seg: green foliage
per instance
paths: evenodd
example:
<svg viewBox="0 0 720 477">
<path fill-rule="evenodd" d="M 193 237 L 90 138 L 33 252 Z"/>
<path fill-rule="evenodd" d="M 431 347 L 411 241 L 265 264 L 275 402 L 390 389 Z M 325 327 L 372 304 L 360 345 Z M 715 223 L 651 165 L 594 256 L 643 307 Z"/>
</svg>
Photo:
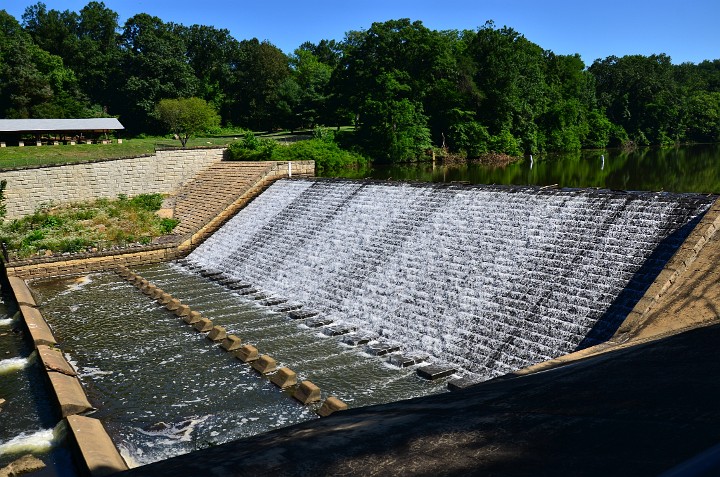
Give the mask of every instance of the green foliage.
<svg viewBox="0 0 720 477">
<path fill-rule="evenodd" d="M 610 145 L 611 141 L 611 135 L 613 131 L 613 125 L 600 111 L 593 111 L 589 113 L 588 122 L 588 132 L 583 142 L 583 147 L 592 148 L 604 148 Z"/>
<path fill-rule="evenodd" d="M 162 123 L 186 145 L 188 138 L 201 132 L 222 133 L 221 125 L 272 131 L 279 129 L 311 129 L 320 124 L 356 125 L 353 143 L 373 159 L 396 162 L 420 158 L 428 147 L 447 145 L 451 151 L 473 156 L 498 148 L 523 152 L 573 150 L 627 144 L 671 144 L 680 141 L 719 141 L 720 137 L 720 59 L 673 66 L 667 54 L 599 58 L 588 69 L 578 55 L 558 55 L 539 46 L 512 29 L 489 22 L 474 31 L 435 31 L 407 18 L 374 23 L 367 29 L 348 32 L 344 41 L 324 40 L 304 43 L 289 56 L 269 42 L 252 39 L 237 41 L 227 30 L 201 25 L 183 26 L 146 14 L 135 15 L 120 26 L 118 13 L 93 0 L 78 12 L 50 10 L 41 2 L 27 8 L 21 23 L 0 9 L 0 117 L 18 118 L 119 116 L 130 132 L 159 134 Z M 259 161 L 274 154 L 271 143 L 233 145 L 230 156 Z M 191 118 L 180 113 L 182 97 L 195 101 L 192 111 L 205 113 Z"/>
<path fill-rule="evenodd" d="M 262 161 L 271 160 L 272 155 L 278 144 L 275 140 L 267 138 L 259 138 L 251 131 L 247 131 L 242 139 L 230 144 L 227 151 L 228 159 L 234 160 L 255 161 Z"/>
<path fill-rule="evenodd" d="M 150 243 L 154 237 L 170 233 L 180 221 L 173 219 L 161 219 L 155 214 L 163 200 L 161 194 L 144 194 L 128 199 L 127 195 L 121 195 L 115 200 L 101 199 L 94 202 L 64 206 L 43 205 L 31 215 L 0 224 L 0 241 L 6 242 L 10 251 L 16 256 L 25 257 L 36 254 L 55 253 L 74 253 L 109 246 L 120 246 L 135 242 Z"/>
<path fill-rule="evenodd" d="M 295 142 L 287 146 L 279 146 L 273 152 L 272 159 L 279 161 L 288 161 L 311 160 L 315 160 L 316 171 L 321 174 L 332 174 L 347 169 L 361 167 L 367 164 L 368 160 L 360 154 L 341 149 L 334 141 L 321 138 Z"/>
<path fill-rule="evenodd" d="M 489 139 L 488 149 L 493 152 L 504 153 L 513 156 L 517 156 L 521 155 L 523 151 L 521 147 L 518 139 L 514 137 L 510 131 L 505 129 L 496 135 L 492 135 Z"/>
<path fill-rule="evenodd" d="M 450 132 L 448 137 L 450 145 L 454 151 L 462 152 L 469 157 L 477 157 L 484 153 L 488 152 L 490 137 L 487 128 L 476 121 L 460 121 L 450 126 Z"/>
<path fill-rule="evenodd" d="M 175 227 L 179 224 L 179 220 L 171 218 L 163 218 L 160 222 L 160 231 L 163 235 L 171 233 Z"/>
<path fill-rule="evenodd" d="M 155 115 L 167 128 L 171 132 L 176 135 L 181 142 L 181 146 L 185 147 L 190 136 L 219 127 L 220 118 L 213 108 L 205 100 L 194 97 L 193 98 L 165 99 L 161 100 L 155 107 Z"/>
<path fill-rule="evenodd" d="M 164 200 L 163 195 L 158 193 L 152 194 L 141 194 L 136 196 L 129 200 L 129 205 L 136 208 L 149 211 L 156 211 L 160 209 Z"/>
<path fill-rule="evenodd" d="M 16 118 L 77 117 L 86 114 L 89 104 L 79 88 L 74 72 L 65 66 L 61 57 L 50 53 L 37 45 L 29 34 L 21 28 L 17 21 L 3 10 L 0 10 L 0 117 Z"/>
</svg>

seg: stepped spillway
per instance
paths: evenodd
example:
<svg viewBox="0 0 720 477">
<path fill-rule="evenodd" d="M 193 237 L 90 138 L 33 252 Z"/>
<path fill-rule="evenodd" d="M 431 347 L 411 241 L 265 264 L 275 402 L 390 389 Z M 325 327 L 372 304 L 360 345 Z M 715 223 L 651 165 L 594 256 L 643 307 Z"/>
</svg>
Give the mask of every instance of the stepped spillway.
<svg viewBox="0 0 720 477">
<path fill-rule="evenodd" d="M 404 351 L 429 354 L 434 362 L 457 367 L 462 374 L 485 380 L 608 339 L 712 202 L 712 197 L 658 193 L 625 193 L 591 190 L 546 190 L 530 188 L 316 180 L 279 180 L 187 257 L 191 263 L 220 271 L 270 293 L 319 311 L 322 315 L 401 344 Z"/>
</svg>

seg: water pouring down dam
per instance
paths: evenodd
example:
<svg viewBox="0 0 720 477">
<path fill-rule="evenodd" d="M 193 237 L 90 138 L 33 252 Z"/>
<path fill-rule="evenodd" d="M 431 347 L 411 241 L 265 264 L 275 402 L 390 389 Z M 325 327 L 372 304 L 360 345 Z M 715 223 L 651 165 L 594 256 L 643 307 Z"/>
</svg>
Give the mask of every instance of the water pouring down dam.
<svg viewBox="0 0 720 477">
<path fill-rule="evenodd" d="M 691 195 L 575 190 L 317 180 L 281 180 L 273 185 L 190 255 L 188 262 L 248 283 L 267 294 L 301 303 L 340 325 L 355 328 L 389 342 L 399 343 L 404 352 L 429 355 L 434 363 L 451 365 L 465 375 L 487 379 L 603 341 L 610 337 L 710 204 L 713 198 Z"/>
</svg>

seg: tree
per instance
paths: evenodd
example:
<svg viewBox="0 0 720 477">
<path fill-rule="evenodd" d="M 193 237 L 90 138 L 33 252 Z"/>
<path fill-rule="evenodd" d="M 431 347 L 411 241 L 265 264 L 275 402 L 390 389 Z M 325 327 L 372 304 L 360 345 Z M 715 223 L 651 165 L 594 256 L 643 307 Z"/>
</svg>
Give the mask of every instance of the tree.
<svg viewBox="0 0 720 477">
<path fill-rule="evenodd" d="M 25 31 L 29 33 L 36 45 L 48 52 L 61 58 L 65 66 L 73 70 L 81 89 L 92 101 L 107 108 L 122 83 L 113 81 L 121 76 L 118 70 L 118 59 L 120 54 L 118 30 L 118 14 L 108 8 L 101 2 L 92 1 L 82 8 L 79 14 L 69 11 L 47 10 L 45 4 L 39 3 L 26 9 L 22 17 Z"/>
<path fill-rule="evenodd" d="M 437 104 L 433 97 L 437 92 L 435 85 L 445 79 L 452 78 L 454 63 L 450 50 L 440 33 L 431 31 L 418 21 L 412 23 L 408 18 L 380 23 L 374 23 L 368 31 L 348 33 L 344 46 L 344 55 L 332 78 L 332 90 L 341 99 L 341 107 L 356 117 L 360 146 L 371 156 L 385 160 L 400 161 L 415 158 L 431 145 L 430 118 L 435 112 L 427 109 Z M 440 138 L 440 131 L 435 135 Z"/>
<path fill-rule="evenodd" d="M 219 125 L 220 120 L 219 116 L 213 108 L 204 100 L 200 98 L 193 97 L 191 98 L 169 99 L 163 99 L 156 105 L 155 114 L 158 119 L 167 126 L 170 132 L 176 135 L 181 143 L 182 147 L 185 147 L 190 136 L 207 131 Z"/>
<path fill-rule="evenodd" d="M 150 132 L 155 124 L 152 116 L 155 106 L 161 99 L 191 97 L 195 95 L 198 82 L 191 67 L 186 60 L 186 47 L 181 37 L 176 34 L 172 25 L 164 23 L 160 18 L 144 14 L 137 14 L 126 21 L 121 38 L 122 51 L 120 69 L 120 94 L 115 96 L 114 109 L 120 112 L 129 129 L 137 131 Z"/>
<path fill-rule="evenodd" d="M 4 11 L 0 9 L 0 116 L 15 118 L 62 118 L 85 117 L 89 108 L 89 104 L 79 88 L 73 71 L 65 67 L 61 58 L 38 47 L 15 19 Z"/>
<path fill-rule="evenodd" d="M 546 58 L 542 49 L 511 28 L 505 27 L 497 30 L 492 22 L 487 22 L 477 33 L 469 43 L 467 51 L 473 65 L 473 79 L 482 99 L 476 112 L 479 121 L 488 128 L 492 135 L 508 132 L 520 140 L 523 150 L 531 152 L 538 148 L 538 119 L 547 108 Z"/>
<path fill-rule="evenodd" d="M 280 85 L 290 76 L 289 59 L 282 51 L 267 41 L 260 42 L 256 39 L 241 41 L 236 52 L 231 64 L 231 84 L 227 92 L 230 103 L 231 101 L 229 118 L 232 123 L 253 129 L 271 130 L 278 125 L 278 97 Z"/>
<path fill-rule="evenodd" d="M 620 58 L 611 56 L 603 60 L 596 60 L 588 71 L 595 77 L 599 105 L 604 111 L 610 121 L 623 127 L 632 139 L 641 144 L 648 142 L 658 144 L 665 139 L 680 139 L 680 117 L 681 95 L 677 87 L 674 74 L 675 70 L 668 55 L 631 55 Z"/>
<path fill-rule="evenodd" d="M 218 29 L 210 26 L 194 25 L 187 27 L 178 24 L 174 29 L 182 39 L 185 45 L 187 61 L 198 81 L 197 96 L 202 98 L 214 105 L 221 115 L 224 123 L 229 122 L 231 105 L 229 98 L 230 93 L 234 85 L 233 78 L 233 60 L 239 56 L 239 42 L 231 36 L 229 31 L 225 29 Z"/>
<path fill-rule="evenodd" d="M 302 125 L 312 128 L 319 124 L 326 123 L 328 116 L 325 106 L 327 102 L 329 91 L 329 84 L 332 72 L 332 66 L 324 63 L 312 52 L 304 49 L 297 49 L 291 59 L 292 79 L 297 85 L 298 91 L 297 106 L 294 112 L 298 122 Z"/>
</svg>

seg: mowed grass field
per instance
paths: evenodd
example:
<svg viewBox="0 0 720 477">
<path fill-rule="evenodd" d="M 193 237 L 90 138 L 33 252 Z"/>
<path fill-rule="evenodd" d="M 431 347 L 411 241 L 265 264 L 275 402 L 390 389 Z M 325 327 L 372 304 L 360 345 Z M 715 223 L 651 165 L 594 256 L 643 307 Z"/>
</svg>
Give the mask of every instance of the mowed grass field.
<svg viewBox="0 0 720 477">
<path fill-rule="evenodd" d="M 109 144 L 43 145 L 44 146 L 27 145 L 23 147 L 11 146 L 0 148 L 0 170 L 22 167 L 35 167 L 47 165 L 121 158 L 153 154 L 156 149 L 162 149 L 170 147 L 180 147 L 180 142 L 175 140 L 155 137 L 148 138 L 137 138 L 123 139 L 123 144 L 118 144 L 116 140 Z M 197 147 L 226 146 L 231 142 L 235 140 L 235 136 L 222 136 L 224 137 L 191 138 L 186 147 Z"/>
<path fill-rule="evenodd" d="M 5 170 L 26 167 L 38 167 L 48 165 L 123 158 L 154 154 L 157 149 L 177 148 L 181 147 L 180 141 L 165 137 L 142 137 L 138 138 L 123 138 L 123 144 L 118 144 L 114 138 L 111 144 L 101 144 L 51 145 L 35 146 L 33 141 L 28 141 L 24 147 L 11 146 L 0 148 L 0 171 Z M 246 130 L 235 130 L 229 128 L 223 130 L 221 134 L 207 137 L 191 137 L 187 144 L 186 148 L 209 147 L 225 147 L 235 141 L 243 138 Z M 312 137 L 312 131 L 279 131 L 274 133 L 260 132 L 255 132 L 255 136 L 271 138 L 285 144 Z"/>
</svg>

